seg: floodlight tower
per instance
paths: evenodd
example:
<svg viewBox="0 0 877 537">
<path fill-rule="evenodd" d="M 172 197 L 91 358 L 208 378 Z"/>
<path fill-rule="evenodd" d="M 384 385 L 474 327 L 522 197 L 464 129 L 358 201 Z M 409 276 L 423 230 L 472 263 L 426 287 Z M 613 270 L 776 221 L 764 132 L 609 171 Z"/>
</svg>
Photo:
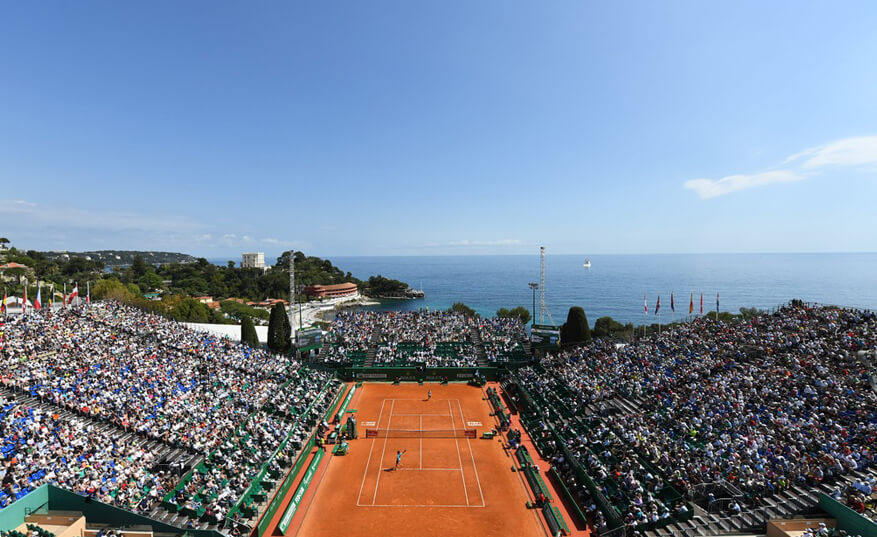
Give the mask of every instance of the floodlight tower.
<svg viewBox="0 0 877 537">
<path fill-rule="evenodd" d="M 545 324 L 545 317 L 547 313 L 550 322 L 553 326 L 554 322 L 546 305 L 545 298 L 545 291 L 546 285 L 545 281 L 546 265 L 546 257 L 545 248 L 543 245 L 540 249 L 540 280 L 539 284 L 540 300 L 540 324 Z"/>
</svg>

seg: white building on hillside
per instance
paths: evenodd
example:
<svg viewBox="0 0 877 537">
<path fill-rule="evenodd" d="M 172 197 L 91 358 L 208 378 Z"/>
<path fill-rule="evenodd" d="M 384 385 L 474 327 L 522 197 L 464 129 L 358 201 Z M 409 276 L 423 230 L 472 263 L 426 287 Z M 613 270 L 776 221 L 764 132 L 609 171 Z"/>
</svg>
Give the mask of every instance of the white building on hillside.
<svg viewBox="0 0 877 537">
<path fill-rule="evenodd" d="M 262 251 L 257 253 L 243 253 L 242 255 L 241 268 L 257 268 L 265 270 L 265 265 L 264 254 Z"/>
</svg>

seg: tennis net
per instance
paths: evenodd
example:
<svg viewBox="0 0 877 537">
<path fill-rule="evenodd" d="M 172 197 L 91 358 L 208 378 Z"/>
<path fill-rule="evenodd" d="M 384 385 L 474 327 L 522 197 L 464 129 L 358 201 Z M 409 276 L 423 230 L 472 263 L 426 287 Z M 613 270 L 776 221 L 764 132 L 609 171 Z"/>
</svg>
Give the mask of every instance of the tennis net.
<svg viewBox="0 0 877 537">
<path fill-rule="evenodd" d="M 477 434 L 475 429 L 434 429 L 430 430 L 410 429 L 366 429 L 366 438 L 476 438 Z"/>
</svg>

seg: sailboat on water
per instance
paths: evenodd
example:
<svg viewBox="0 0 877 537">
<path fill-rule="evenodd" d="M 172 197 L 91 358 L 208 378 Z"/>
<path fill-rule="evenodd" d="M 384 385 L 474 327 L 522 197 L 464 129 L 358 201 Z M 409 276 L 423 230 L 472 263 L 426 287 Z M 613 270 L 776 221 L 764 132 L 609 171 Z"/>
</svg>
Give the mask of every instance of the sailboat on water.
<svg viewBox="0 0 877 537">
<path fill-rule="evenodd" d="M 588 268 L 588 270 L 591 266 L 591 264 L 590 259 L 586 259 L 583 265 L 584 268 Z"/>
</svg>

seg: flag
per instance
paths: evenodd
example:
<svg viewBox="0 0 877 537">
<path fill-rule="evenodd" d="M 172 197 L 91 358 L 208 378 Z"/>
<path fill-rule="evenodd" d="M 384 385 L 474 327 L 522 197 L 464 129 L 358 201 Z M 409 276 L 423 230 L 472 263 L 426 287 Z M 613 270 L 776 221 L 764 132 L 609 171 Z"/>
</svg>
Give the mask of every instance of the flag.
<svg viewBox="0 0 877 537">
<path fill-rule="evenodd" d="M 87 292 L 86 305 L 90 305 L 90 282 L 87 282 Z"/>
<path fill-rule="evenodd" d="M 655 309 L 655 314 L 657 315 L 659 311 L 660 307 L 660 297 L 658 294 L 658 296 Z"/>
<path fill-rule="evenodd" d="M 647 302 L 647 298 L 645 293 L 644 296 L 644 314 L 646 314 L 648 313 Z"/>
<path fill-rule="evenodd" d="M 671 294 L 671 312 L 675 312 L 674 295 L 672 291 Z"/>
<path fill-rule="evenodd" d="M 703 295 L 701 292 L 700 299 L 700 315 L 703 315 Z"/>
<path fill-rule="evenodd" d="M 75 284 L 74 288 L 70 294 L 66 299 L 66 303 L 72 304 L 73 299 L 77 297 L 78 295 L 78 284 L 79 283 Z"/>
<path fill-rule="evenodd" d="M 690 298 L 689 314 L 690 316 L 693 312 L 693 294 L 692 292 Z"/>
<path fill-rule="evenodd" d="M 38 293 L 34 301 L 33 305 L 35 310 L 39 311 L 40 310 L 42 306 L 41 301 L 41 286 L 38 286 Z"/>
<path fill-rule="evenodd" d="M 5 288 L 4 290 L 4 294 L 2 303 L 2 307 L 0 307 L 0 312 L 6 312 L 7 302 L 7 296 Z"/>
<path fill-rule="evenodd" d="M 716 310 L 718 314 L 719 308 L 719 293 L 717 290 L 716 303 Z"/>
<path fill-rule="evenodd" d="M 24 289 L 23 299 L 22 306 L 22 314 L 25 314 L 26 310 L 27 302 L 27 287 L 25 284 Z"/>
</svg>

